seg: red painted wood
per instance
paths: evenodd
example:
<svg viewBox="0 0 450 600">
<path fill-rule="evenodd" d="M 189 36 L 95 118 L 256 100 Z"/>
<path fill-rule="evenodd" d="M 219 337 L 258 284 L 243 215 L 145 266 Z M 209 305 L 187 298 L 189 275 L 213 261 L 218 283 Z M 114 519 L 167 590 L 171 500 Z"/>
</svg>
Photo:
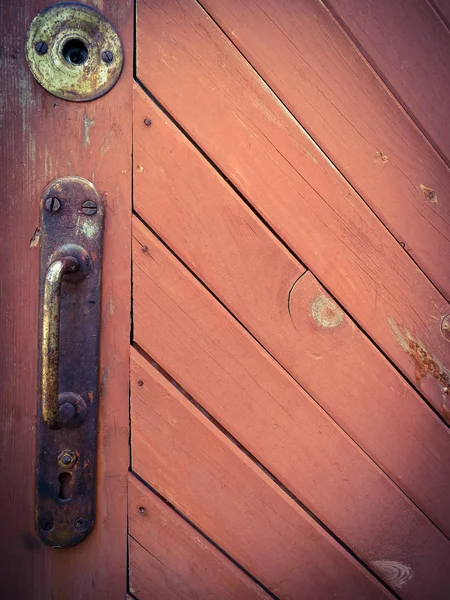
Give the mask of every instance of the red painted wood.
<svg viewBox="0 0 450 600">
<path fill-rule="evenodd" d="M 215 418 L 330 528 L 383 577 L 387 577 L 384 561 L 393 561 L 412 569 L 414 576 L 404 591 L 405 597 L 421 599 L 430 588 L 439 597 L 449 570 L 449 542 L 398 489 L 242 328 L 148 231 L 139 221 L 134 222 L 134 329 L 136 342 Z M 137 447 L 136 436 L 132 433 L 133 464 L 136 471 L 156 487 L 164 480 L 166 468 L 156 468 L 143 439 L 150 445 L 157 443 L 153 429 L 136 418 L 132 427 L 140 427 Z M 428 470 L 416 471 L 415 460 L 422 460 L 427 450 L 418 451 L 423 441 L 419 439 L 407 449 L 399 445 L 393 437 L 388 450 L 406 456 L 404 474 L 412 469 L 420 487 L 427 488 Z M 299 303 L 317 295 L 318 286 L 310 274 L 305 274 L 296 286 L 293 307 L 296 316 L 301 310 Z M 208 502 L 202 495 L 210 483 L 200 482 L 192 500 L 190 488 L 179 482 L 177 502 Z M 155 395 L 146 389 L 144 374 L 133 371 L 132 391 L 148 402 Z M 447 482 L 442 476 L 442 489 L 434 492 L 444 501 Z M 307 342 L 309 331 L 318 325 L 301 322 Z M 297 294 L 308 276 L 312 285 L 302 294 Z M 431 452 L 427 461 L 432 472 L 435 458 Z M 366 425 L 377 417 L 367 411 Z M 346 343 L 344 334 L 336 342 L 345 348 Z M 158 456 L 167 456 L 166 450 L 157 449 Z M 330 330 L 323 330 L 321 336 L 330 338 Z M 337 330 L 343 332 L 349 326 L 343 323 Z M 447 510 L 443 503 L 441 523 Z M 342 402 L 336 394 L 332 399 L 337 403 Z M 424 439 L 433 442 L 429 431 Z M 142 389 L 135 382 L 139 380 L 144 381 Z M 167 483 L 167 489 L 172 489 L 174 483 Z M 309 321 L 306 310 L 303 321 Z M 174 465 L 181 459 L 173 457 Z M 138 364 L 144 368 L 143 358 Z M 321 316 L 331 317 L 326 311 Z"/>
<path fill-rule="evenodd" d="M 138 76 L 237 186 L 299 256 L 409 378 L 433 403 L 438 410 L 442 410 L 443 390 L 449 377 L 448 369 L 436 367 L 442 374 L 440 383 L 433 377 L 422 377 L 423 372 L 430 374 L 429 363 L 445 365 L 448 360 L 449 346 L 440 333 L 440 318 L 450 311 L 448 303 L 442 298 L 358 196 L 352 190 L 303 131 L 292 119 L 226 39 L 193 0 L 165 1 L 138 4 Z"/>
<path fill-rule="evenodd" d="M 429 0 L 429 3 L 435 8 L 445 24 L 450 28 L 450 4 L 448 0 Z"/>
<path fill-rule="evenodd" d="M 450 226 L 449 193 L 450 173 L 447 167 L 411 121 L 321 3 L 317 0 L 285 0 L 276 3 L 263 0 L 221 2 L 217 0 L 200 1 L 323 150 L 443 293 L 449 293 L 448 260 L 450 253 L 448 233 Z M 385 31 L 382 43 L 398 52 L 409 53 L 396 38 Z M 425 109 L 440 118 L 430 102 Z M 427 94 L 427 87 L 418 82 L 423 94 Z M 379 14 L 390 15 L 385 5 Z"/>
<path fill-rule="evenodd" d="M 179 598 L 197 600 L 269 600 L 269 595 L 247 575 L 145 486 L 134 475 L 129 475 L 129 539 L 130 591 L 140 600 L 179 600 Z"/>
<path fill-rule="evenodd" d="M 28 0 L 19 3 L 0 1 L 1 91 L 0 114 L 1 231 L 0 354 L 0 512 L 2 519 L 0 538 L 0 596 L 9 600 L 85 600 L 95 599 L 123 600 L 126 592 L 127 574 L 126 524 L 128 449 L 128 397 L 131 266 L 130 261 L 131 184 L 131 110 L 133 39 L 133 5 L 131 1 L 93 2 L 119 30 L 126 58 L 122 77 L 107 95 L 90 103 L 67 102 L 49 94 L 35 81 L 27 65 L 24 52 L 26 31 L 36 14 L 54 2 L 50 0 Z M 81 545 L 59 552 L 41 543 L 35 531 L 35 418 L 37 407 L 37 376 L 39 261 L 39 197 L 51 179 L 67 175 L 78 175 L 92 180 L 102 195 L 105 207 L 100 356 L 101 394 L 99 408 L 97 491 L 97 518 L 93 532 Z"/>
<path fill-rule="evenodd" d="M 364 55 L 388 84 L 390 88 L 428 137 L 435 144 L 450 164 L 450 135 L 447 127 L 442 125 L 450 121 L 450 103 L 442 100 L 450 93 L 450 73 L 448 67 L 448 58 L 450 54 L 450 37 L 448 29 L 428 3 L 422 0 L 378 0 L 374 2 L 370 0 L 325 0 L 325 4 L 329 6 L 352 35 Z"/>
<path fill-rule="evenodd" d="M 321 327 L 311 316 L 311 306 L 317 306 L 324 291 L 310 273 L 304 275 L 304 269 L 255 216 L 191 144 L 146 96 L 136 88 L 134 100 L 135 161 L 138 166 L 134 181 L 134 205 L 137 212 L 293 376 L 335 420 L 448 535 L 447 500 L 450 489 L 450 466 L 446 458 L 450 452 L 450 440 L 447 429 L 406 382 L 341 311 L 335 310 L 338 327 Z M 158 332 L 167 340 L 167 330 L 176 326 L 174 317 L 161 328 L 162 317 L 138 312 L 135 316 L 136 337 L 151 354 L 156 353 L 154 340 L 141 332 L 140 326 L 150 333 L 153 326 L 147 321 L 156 317 Z M 168 371 L 176 377 L 182 377 L 184 387 L 197 386 L 197 381 L 190 381 L 194 370 L 182 357 L 169 356 L 171 342 L 165 341 L 158 359 L 170 360 Z M 327 494 L 323 491 L 309 501 L 314 510 L 326 511 L 320 504 Z M 145 245 L 148 233 L 137 224 L 135 236 Z M 188 308 L 194 320 L 197 310 L 203 315 L 205 307 L 193 305 Z M 187 354 L 195 356 L 203 350 L 194 345 Z M 201 396 L 208 399 L 208 384 L 205 380 Z M 218 403 L 215 414 L 219 420 L 224 417 Z M 341 522 L 338 533 L 345 535 L 345 525 Z M 153 122 L 150 128 L 143 123 L 147 117 Z M 219 354 L 217 361 L 221 364 L 226 358 Z M 141 264 L 143 257 L 138 253 L 137 264 Z M 181 317 L 179 327 L 187 327 Z M 194 387 L 196 398 L 201 389 Z M 228 395 L 233 396 L 238 392 L 233 389 Z M 171 352 L 178 353 L 178 344 Z"/>
<path fill-rule="evenodd" d="M 133 470 L 147 481 L 222 548 L 281 599 L 297 599 L 300 592 L 309 597 L 317 599 L 360 597 L 368 598 L 388 598 L 392 597 L 380 584 L 305 512 L 248 458 L 172 385 L 142 357 L 132 352 L 131 382 L 132 464 Z"/>
</svg>

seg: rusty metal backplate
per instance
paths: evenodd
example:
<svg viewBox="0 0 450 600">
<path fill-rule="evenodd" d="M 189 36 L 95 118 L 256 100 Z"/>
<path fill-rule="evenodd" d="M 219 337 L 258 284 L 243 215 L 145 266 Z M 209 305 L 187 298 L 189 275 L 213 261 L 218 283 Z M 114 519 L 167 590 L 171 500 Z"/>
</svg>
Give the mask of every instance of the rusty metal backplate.
<svg viewBox="0 0 450 600">
<path fill-rule="evenodd" d="M 108 20 L 94 8 L 78 3 L 62 3 L 53 5 L 39 13 L 30 24 L 27 34 L 26 47 L 26 56 L 29 67 L 36 80 L 50 93 L 66 100 L 79 101 L 91 100 L 103 95 L 115 84 L 121 73 L 123 62 L 123 48 L 117 32 Z"/>
<path fill-rule="evenodd" d="M 44 283 L 51 264 L 65 256 L 73 254 L 82 262 L 80 270 L 63 276 L 59 298 L 60 327 L 58 348 L 59 354 L 58 367 L 60 420 L 55 427 L 49 426 L 43 419 L 41 394 L 43 375 L 41 355 L 38 366 L 39 380 L 39 393 L 36 432 L 36 526 L 38 534 L 44 542 L 56 548 L 71 546 L 82 541 L 93 528 L 95 518 L 99 359 L 102 239 L 104 211 L 102 199 L 93 184 L 80 177 L 64 177 L 51 183 L 42 193 L 40 209 L 40 329 L 42 337 Z"/>
</svg>

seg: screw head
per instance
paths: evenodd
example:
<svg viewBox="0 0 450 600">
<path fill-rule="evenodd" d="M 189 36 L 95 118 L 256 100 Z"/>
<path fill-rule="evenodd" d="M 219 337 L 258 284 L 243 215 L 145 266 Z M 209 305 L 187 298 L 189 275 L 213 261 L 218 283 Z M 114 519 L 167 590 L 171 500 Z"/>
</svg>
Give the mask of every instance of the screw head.
<svg viewBox="0 0 450 600">
<path fill-rule="evenodd" d="M 54 523 L 52 519 L 50 518 L 46 519 L 41 523 L 41 528 L 45 531 L 49 531 L 54 528 Z"/>
<path fill-rule="evenodd" d="M 59 454 L 58 459 L 58 463 L 61 467 L 65 468 L 69 468 L 73 466 L 75 463 L 77 459 L 76 455 L 73 451 L 69 450 L 64 450 Z"/>
<path fill-rule="evenodd" d="M 103 61 L 107 64 L 111 63 L 114 57 L 112 52 L 109 50 L 103 51 L 101 56 Z"/>
<path fill-rule="evenodd" d="M 74 527 L 79 530 L 84 530 L 88 528 L 89 523 L 87 519 L 83 517 L 80 517 L 76 519 L 74 523 Z"/>
<path fill-rule="evenodd" d="M 69 402 L 65 402 L 59 406 L 59 417 L 62 425 L 65 426 L 69 425 L 73 422 L 76 415 L 76 408 L 73 404 Z"/>
<path fill-rule="evenodd" d="M 144 119 L 144 123 L 146 126 L 150 126 L 152 123 L 151 119 L 147 118 Z"/>
<path fill-rule="evenodd" d="M 449 340 L 450 342 L 450 314 L 445 316 L 444 316 L 441 322 L 441 332 L 445 339 Z"/>
<path fill-rule="evenodd" d="M 97 205 L 94 201 L 88 200 L 86 200 L 82 205 L 82 209 L 84 214 L 88 215 L 92 215 L 96 213 L 97 211 Z"/>
<path fill-rule="evenodd" d="M 45 208 L 50 212 L 56 213 L 61 207 L 61 203 L 59 199 L 55 197 L 51 197 L 46 199 L 45 204 Z"/>
<path fill-rule="evenodd" d="M 40 55 L 44 55 L 47 52 L 48 48 L 47 43 L 43 41 L 39 41 L 35 44 L 35 48 L 36 52 Z"/>
</svg>

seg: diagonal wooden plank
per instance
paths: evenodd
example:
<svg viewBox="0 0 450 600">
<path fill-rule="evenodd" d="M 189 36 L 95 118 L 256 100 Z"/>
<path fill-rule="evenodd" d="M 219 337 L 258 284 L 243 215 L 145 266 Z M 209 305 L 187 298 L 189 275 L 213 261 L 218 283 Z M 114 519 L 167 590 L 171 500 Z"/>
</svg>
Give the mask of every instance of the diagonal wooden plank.
<svg viewBox="0 0 450 600">
<path fill-rule="evenodd" d="M 233 0 L 225 3 L 218 0 L 201 0 L 201 4 L 205 7 L 319 145 L 426 273 L 444 293 L 449 293 L 448 260 L 450 253 L 450 222 L 449 197 L 450 171 L 365 61 L 319 0 L 284 0 L 280 4 L 263 0 Z M 385 32 L 376 38 L 386 51 L 401 49 L 401 41 L 392 31 L 388 33 L 381 18 L 380 26 Z M 443 111 L 435 110 L 431 101 L 425 109 L 434 115 L 442 138 L 445 134 Z M 373 9 L 388 18 L 393 11 L 384 4 L 382 8 Z M 352 2 L 360 13 L 367 3 Z M 427 87 L 418 81 L 422 95 L 428 94 Z M 428 56 L 429 48 L 423 44 L 424 54 Z M 395 38 L 395 43 L 385 43 Z"/>
<path fill-rule="evenodd" d="M 211 599 L 226 600 L 269 600 L 270 596 L 255 582 L 166 504 L 140 482 L 135 476 L 130 474 L 129 479 L 129 551 L 130 591 L 141 600 L 151 599 L 172 600 L 184 599 L 201 600 Z"/>
<path fill-rule="evenodd" d="M 428 0 L 431 6 L 433 6 L 448 28 L 450 28 L 450 3 L 446 0 Z"/>
<path fill-rule="evenodd" d="M 450 311 L 450 307 L 368 208 L 262 82 L 194 0 L 166 1 L 138 2 L 138 76 L 208 154 L 331 292 L 408 377 L 441 412 L 449 375 L 447 367 L 449 346 L 440 331 L 441 318 Z"/>
<path fill-rule="evenodd" d="M 399 490 L 305 393 L 207 291 L 180 264 L 140 222 L 134 222 L 134 329 L 136 342 L 242 444 L 354 551 L 383 577 L 390 577 L 384 569 L 386 560 L 411 570 L 416 574 L 404 591 L 405 597 L 421 599 L 431 588 L 438 598 L 448 572 L 449 542 Z M 137 450 L 132 436 L 133 453 L 143 466 L 133 468 L 155 486 L 162 485 L 166 470 L 146 458 L 148 449 Z M 147 388 L 142 370 L 132 375 L 132 391 L 148 402 L 151 395 Z M 391 446 L 393 452 L 407 454 L 412 465 L 430 450 L 420 443 L 408 449 Z M 155 444 L 155 435 L 149 425 L 135 420 L 136 426 L 142 427 L 142 443 Z M 191 484 L 178 482 L 178 502 L 190 502 Z M 429 473 L 425 468 L 422 472 L 416 471 L 414 476 L 427 487 Z M 428 464 L 431 473 L 436 458 L 431 451 Z M 447 498 L 447 492 L 434 489 L 442 501 Z M 167 442 L 170 446 L 173 434 L 178 441 L 178 432 L 170 431 Z M 446 506 L 443 501 L 441 521 L 445 522 Z M 441 486 L 448 486 L 448 478 L 442 475 Z M 424 436 L 429 445 L 433 439 L 429 432 Z M 166 450 L 157 452 L 160 457 L 166 454 Z"/>
<path fill-rule="evenodd" d="M 280 599 L 296 599 L 301 589 L 309 597 L 317 599 L 360 597 L 368 598 L 392 598 L 391 594 L 385 589 L 347 552 L 265 474 L 155 369 L 142 357 L 132 350 L 132 379 L 133 383 L 131 403 L 132 451 L 133 470 L 150 484 L 206 534 Z"/>
<path fill-rule="evenodd" d="M 450 94 L 450 74 L 448 68 L 448 58 L 450 54 L 450 35 L 445 25 L 427 2 L 422 0 L 378 0 L 374 2 L 367 0 L 324 0 L 356 41 L 363 54 L 387 83 L 396 96 L 426 134 L 440 150 L 450 164 L 450 136 L 446 124 L 450 119 L 450 104 L 442 100 Z"/>
<path fill-rule="evenodd" d="M 450 536 L 447 518 L 447 495 L 450 491 L 450 467 L 446 458 L 450 450 L 450 440 L 446 426 L 441 423 L 413 390 L 343 313 L 327 300 L 327 295 L 311 274 L 304 275 L 304 269 L 264 226 L 192 145 L 137 87 L 134 99 L 134 156 L 139 168 L 134 180 L 135 209 L 213 292 L 334 419 L 410 497 Z M 138 314 L 135 318 L 145 327 L 145 316 Z M 187 368 L 183 385 L 191 385 Z M 146 346 L 154 351 L 154 344 L 144 337 Z M 137 226 L 145 241 L 147 235 L 144 228 Z M 151 127 L 144 124 L 145 119 L 153 121 Z M 136 335 L 141 340 L 141 331 L 137 328 Z"/>
</svg>

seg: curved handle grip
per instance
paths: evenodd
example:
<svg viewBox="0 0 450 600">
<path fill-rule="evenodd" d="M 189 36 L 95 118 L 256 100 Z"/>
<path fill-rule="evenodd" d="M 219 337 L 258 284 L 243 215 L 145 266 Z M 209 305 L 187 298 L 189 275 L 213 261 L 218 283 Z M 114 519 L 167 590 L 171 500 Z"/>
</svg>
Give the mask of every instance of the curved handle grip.
<svg viewBox="0 0 450 600">
<path fill-rule="evenodd" d="M 51 428 L 57 427 L 59 419 L 59 404 L 58 400 L 59 382 L 59 353 L 60 311 L 60 303 L 62 279 L 65 274 L 77 271 L 81 267 L 78 259 L 72 256 L 68 256 L 56 260 L 51 263 L 45 275 L 43 295 L 43 310 L 41 324 L 41 371 L 40 376 L 41 382 L 41 408 L 43 421 Z"/>
</svg>

